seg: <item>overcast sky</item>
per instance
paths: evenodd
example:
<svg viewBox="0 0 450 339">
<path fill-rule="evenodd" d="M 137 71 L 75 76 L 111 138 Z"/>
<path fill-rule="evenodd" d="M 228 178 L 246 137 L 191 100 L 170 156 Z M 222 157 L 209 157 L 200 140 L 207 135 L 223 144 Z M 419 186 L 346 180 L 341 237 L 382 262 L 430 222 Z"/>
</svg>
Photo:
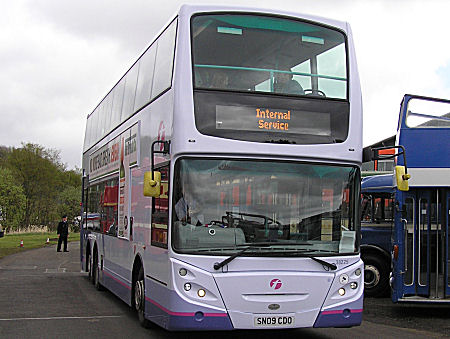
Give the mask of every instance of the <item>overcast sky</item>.
<svg viewBox="0 0 450 339">
<path fill-rule="evenodd" d="M 0 145 L 20 146 L 22 142 L 30 142 L 61 151 L 61 158 L 68 168 L 80 167 L 86 117 L 138 57 L 155 35 L 177 10 L 181 3 L 216 3 L 273 8 L 328 17 L 349 22 L 353 31 L 363 94 L 364 118 L 364 146 L 395 134 L 400 101 L 405 93 L 425 95 L 450 99 L 450 60 L 449 25 L 450 1 L 444 0 L 279 0 L 275 1 L 259 0 L 187 1 L 171 0 L 20 0 L 4 1 L 0 5 Z"/>
</svg>

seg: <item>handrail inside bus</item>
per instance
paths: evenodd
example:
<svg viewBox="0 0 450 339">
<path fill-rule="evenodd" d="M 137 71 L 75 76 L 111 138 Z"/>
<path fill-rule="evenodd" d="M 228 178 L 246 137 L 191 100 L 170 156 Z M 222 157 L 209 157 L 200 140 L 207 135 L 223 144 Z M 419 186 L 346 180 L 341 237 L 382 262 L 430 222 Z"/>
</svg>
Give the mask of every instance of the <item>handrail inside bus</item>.
<svg viewBox="0 0 450 339">
<path fill-rule="evenodd" d="M 194 67 L 201 68 L 223 69 L 230 70 L 238 70 L 251 71 L 270 72 L 272 78 L 274 73 L 283 73 L 302 76 L 309 76 L 311 77 L 327 79 L 343 81 L 347 81 L 347 78 L 338 77 L 334 76 L 323 75 L 307 73 L 298 72 L 286 71 L 271 69 L 258 68 L 250 67 L 232 66 L 212 65 L 199 64 L 195 64 Z"/>
<path fill-rule="evenodd" d="M 420 117 L 434 119 L 432 120 L 437 120 L 450 121 L 450 118 L 445 116 L 445 115 L 450 113 L 450 112 L 445 114 L 441 116 L 429 115 L 430 114 L 417 113 L 410 111 L 408 111 L 408 114 Z M 417 126 L 418 127 L 421 125 Z"/>
</svg>

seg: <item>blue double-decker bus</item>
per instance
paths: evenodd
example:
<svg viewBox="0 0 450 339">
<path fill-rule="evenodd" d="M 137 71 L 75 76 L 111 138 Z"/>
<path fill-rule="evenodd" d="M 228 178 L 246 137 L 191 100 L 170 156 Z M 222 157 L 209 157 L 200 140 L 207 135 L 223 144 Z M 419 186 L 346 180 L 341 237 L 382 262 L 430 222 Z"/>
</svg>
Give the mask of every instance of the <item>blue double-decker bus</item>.
<svg viewBox="0 0 450 339">
<path fill-rule="evenodd" d="M 405 156 L 396 157 L 397 165 L 406 166 L 409 177 L 407 188 L 397 185 L 396 173 L 367 177 L 362 180 L 362 220 L 363 230 L 362 251 L 365 262 L 365 282 L 372 295 L 378 295 L 384 291 L 387 286 L 387 273 L 391 271 L 390 283 L 392 290 L 392 301 L 397 302 L 450 302 L 449 231 L 450 194 L 450 100 L 410 95 L 405 95 L 402 102 L 395 145 L 396 149 L 401 146 Z"/>
</svg>

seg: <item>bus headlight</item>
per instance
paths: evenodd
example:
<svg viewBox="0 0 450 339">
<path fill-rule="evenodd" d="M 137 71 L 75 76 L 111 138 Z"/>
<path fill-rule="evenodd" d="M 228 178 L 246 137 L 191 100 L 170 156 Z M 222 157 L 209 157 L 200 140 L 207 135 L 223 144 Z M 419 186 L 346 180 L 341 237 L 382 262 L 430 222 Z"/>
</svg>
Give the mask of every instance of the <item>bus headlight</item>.
<svg viewBox="0 0 450 339">
<path fill-rule="evenodd" d="M 357 270 L 356 268 L 355 274 L 356 276 L 360 276 L 361 274 L 361 270 L 359 267 Z"/>
<path fill-rule="evenodd" d="M 344 296 L 345 294 L 345 289 L 344 288 L 340 288 L 338 291 L 338 292 L 340 296 Z"/>
<path fill-rule="evenodd" d="M 350 288 L 353 289 L 357 289 L 358 285 L 357 282 L 351 282 L 350 284 Z"/>
<path fill-rule="evenodd" d="M 203 289 L 199 289 L 197 293 L 199 297 L 203 298 L 206 294 L 206 291 Z"/>
<path fill-rule="evenodd" d="M 185 268 L 181 268 L 179 271 L 179 275 L 182 276 L 186 276 L 187 274 L 187 270 Z"/>
<path fill-rule="evenodd" d="M 184 286 L 185 291 L 190 291 L 191 289 L 191 284 L 189 283 L 185 283 Z"/>
</svg>

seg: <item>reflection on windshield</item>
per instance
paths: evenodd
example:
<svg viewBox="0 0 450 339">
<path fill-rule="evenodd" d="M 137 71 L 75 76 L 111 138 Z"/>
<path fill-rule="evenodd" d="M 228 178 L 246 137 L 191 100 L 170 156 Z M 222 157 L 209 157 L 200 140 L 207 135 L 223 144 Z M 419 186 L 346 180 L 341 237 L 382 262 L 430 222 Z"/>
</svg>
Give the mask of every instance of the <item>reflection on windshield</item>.
<svg viewBox="0 0 450 339">
<path fill-rule="evenodd" d="M 199 15 L 194 17 L 192 23 L 193 54 L 195 87 L 205 89 L 236 90 L 241 91 L 268 92 L 289 95 L 307 95 L 347 99 L 347 74 L 345 36 L 339 31 L 305 22 L 283 18 L 255 15 L 233 14 L 223 15 Z"/>
<path fill-rule="evenodd" d="M 173 249 L 184 252 L 219 253 L 232 253 L 242 246 L 254 243 L 272 243 L 279 246 L 264 247 L 255 252 L 288 252 L 307 247 L 308 251 L 328 253 L 352 253 L 357 250 L 357 233 L 359 226 L 355 202 L 359 202 L 359 198 L 358 171 L 355 167 L 345 167 L 279 162 L 184 159 L 177 162 L 175 173 L 173 216 Z M 247 251 L 249 255 L 256 251 Z"/>
</svg>

